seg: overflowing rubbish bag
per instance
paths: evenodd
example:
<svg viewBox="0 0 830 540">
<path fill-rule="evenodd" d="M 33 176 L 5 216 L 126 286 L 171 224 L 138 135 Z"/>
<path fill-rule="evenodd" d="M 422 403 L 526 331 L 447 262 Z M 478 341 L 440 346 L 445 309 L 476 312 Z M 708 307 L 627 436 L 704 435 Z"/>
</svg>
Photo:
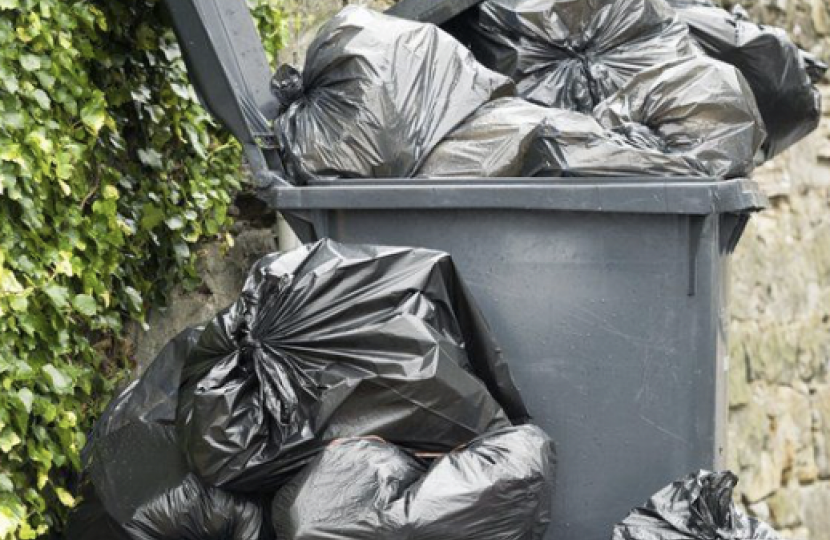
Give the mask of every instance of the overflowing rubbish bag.
<svg viewBox="0 0 830 540">
<path fill-rule="evenodd" d="M 634 142 L 624 133 L 606 129 L 590 115 L 563 109 L 541 107 L 519 98 L 504 98 L 484 106 L 436 147 L 419 171 L 419 176 L 439 178 L 513 177 L 639 177 L 650 175 L 685 177 L 708 175 L 701 164 L 685 156 L 668 154 L 663 142 L 647 132 L 648 140 L 644 145 L 642 138 Z"/>
<path fill-rule="evenodd" d="M 111 516 L 119 523 L 127 523 L 142 505 L 169 490 L 177 488 L 189 473 L 186 461 L 178 446 L 175 433 L 175 423 L 179 380 L 185 359 L 200 335 L 201 329 L 188 329 L 177 336 L 166 345 L 141 377 L 112 400 L 94 427 L 92 435 L 82 454 L 86 474 L 91 480 L 97 494 Z"/>
<path fill-rule="evenodd" d="M 541 540 L 549 522 L 555 460 L 552 442 L 538 427 L 527 424 L 493 432 L 430 462 L 382 440 L 354 439 L 338 441 L 328 446 L 312 463 L 276 494 L 272 508 L 272 518 L 277 537 L 282 540 L 316 540 L 321 538 L 393 540 Z"/>
<path fill-rule="evenodd" d="M 324 240 L 287 253 L 266 256 L 253 266 L 239 300 L 208 324 L 184 367 L 177 420 L 182 442 L 194 471 L 209 484 L 240 491 L 259 492 L 279 487 L 331 440 L 345 437 L 376 435 L 413 451 L 447 451 L 482 434 L 529 418 L 500 351 L 447 254 L 424 249 L 350 245 Z"/>
<path fill-rule="evenodd" d="M 781 536 L 767 524 L 748 516 L 735 506 L 732 499 L 733 490 L 739 479 L 729 471 L 719 472 L 699 471 L 674 482 L 653 495 L 642 507 L 636 508 L 621 522 L 615 526 L 611 540 L 710 540 L 716 538 L 722 540 L 781 540 Z"/>
<path fill-rule="evenodd" d="M 180 374 L 185 359 L 202 331 L 195 327 L 181 333 L 163 349 L 144 375 L 113 400 L 94 428 L 91 439 L 84 451 L 85 467 L 81 502 L 70 517 L 65 536 L 66 540 L 212 540 L 264 540 L 270 538 L 270 527 L 266 527 L 262 502 L 205 485 L 190 473 L 176 438 L 175 421 Z"/>
<path fill-rule="evenodd" d="M 689 35 L 687 27 L 678 21 L 674 12 L 663 0 L 608 0 L 590 1 L 536 0 L 487 0 L 445 27 L 470 48 L 478 60 L 487 66 L 515 79 L 519 96 L 537 104 L 589 113 L 601 101 L 612 94 L 642 70 L 699 53 Z"/>
<path fill-rule="evenodd" d="M 176 488 L 169 490 L 140 508 L 125 528 L 134 540 L 202 540 L 211 539 L 256 540 L 270 537 L 268 526 L 264 521 L 263 507 L 261 502 L 214 488 L 207 488 L 191 473 Z"/>
<path fill-rule="evenodd" d="M 289 177 L 299 184 L 316 177 L 411 177 L 428 152 L 453 128 L 481 105 L 495 98 L 514 94 L 513 84 L 507 77 L 489 70 L 477 62 L 470 52 L 449 35 L 433 25 L 408 21 L 355 6 L 345 8 L 322 28 L 308 50 L 303 73 L 288 67 L 278 69 L 271 87 L 282 105 L 282 111 L 274 122 L 275 136 Z"/>
<path fill-rule="evenodd" d="M 681 60 L 644 71 L 636 75 L 616 94 L 603 102 L 594 110 L 594 116 L 607 129 L 628 133 L 631 140 L 642 134 L 644 146 L 655 137 L 669 154 L 685 156 L 694 161 L 711 177 L 735 177 L 748 175 L 753 169 L 755 155 L 765 140 L 764 122 L 745 79 L 735 68 L 711 59 L 700 57 Z"/>
<path fill-rule="evenodd" d="M 731 13 L 718 7 L 688 4 L 688 0 L 673 0 L 680 20 L 689 27 L 691 34 L 706 53 L 715 58 L 738 68 L 745 77 L 758 103 L 768 134 L 763 150 L 763 158 L 769 159 L 803 138 L 817 127 L 821 114 L 821 95 L 813 83 L 820 79 L 826 68 L 821 62 L 799 49 L 781 28 L 758 25 L 749 20 L 745 12 L 739 6 Z"/>
<path fill-rule="evenodd" d="M 615 176 L 683 176 L 734 177 L 746 175 L 752 170 L 754 157 L 764 139 L 763 121 L 744 79 L 735 68 L 705 57 L 691 57 L 641 72 L 614 94 L 596 107 L 593 116 L 563 109 L 541 107 L 518 98 L 504 98 L 484 105 L 435 148 L 419 171 L 420 176 L 434 177 Z"/>
<path fill-rule="evenodd" d="M 81 487 L 78 492 L 81 502 L 73 509 L 62 536 L 63 540 L 132 540 L 122 526 L 111 517 L 95 492 L 94 487 L 90 482 L 86 481 Z"/>
</svg>

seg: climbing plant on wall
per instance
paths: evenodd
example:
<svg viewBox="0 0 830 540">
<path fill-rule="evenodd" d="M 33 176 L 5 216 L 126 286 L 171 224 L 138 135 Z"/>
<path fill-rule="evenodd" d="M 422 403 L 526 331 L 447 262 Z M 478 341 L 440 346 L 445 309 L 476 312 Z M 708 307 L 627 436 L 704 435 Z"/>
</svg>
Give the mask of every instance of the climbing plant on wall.
<svg viewBox="0 0 830 540">
<path fill-rule="evenodd" d="M 148 304 L 161 302 L 173 283 L 194 283 L 193 248 L 201 239 L 225 235 L 232 192 L 239 187 L 240 149 L 230 136 L 211 122 L 188 83 L 178 46 L 155 0 L 0 0 L 0 387 L 0 540 L 36 538 L 58 529 L 73 503 L 72 482 L 80 466 L 79 455 L 92 420 L 129 364 L 117 344 L 126 320 L 142 320 Z M 277 0 L 249 0 L 271 52 L 280 46 L 282 12 Z"/>
</svg>

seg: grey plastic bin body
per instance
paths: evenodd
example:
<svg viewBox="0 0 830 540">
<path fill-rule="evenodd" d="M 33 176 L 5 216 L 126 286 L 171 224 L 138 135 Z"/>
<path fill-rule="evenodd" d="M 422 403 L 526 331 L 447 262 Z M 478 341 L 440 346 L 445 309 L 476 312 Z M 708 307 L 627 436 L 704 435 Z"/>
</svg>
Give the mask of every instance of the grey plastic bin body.
<svg viewBox="0 0 830 540">
<path fill-rule="evenodd" d="M 723 462 L 726 421 L 726 365 L 724 348 L 729 255 L 740 236 L 750 211 L 765 205 L 754 183 L 743 179 L 723 182 L 589 181 L 574 183 L 523 179 L 487 181 L 464 185 L 460 182 L 346 182 L 338 186 L 271 189 L 264 195 L 271 205 L 283 211 L 304 241 L 326 235 L 339 241 L 421 246 L 449 251 L 494 331 L 534 419 L 556 441 L 559 463 L 549 540 L 607 540 L 614 524 L 668 481 L 700 468 L 713 469 Z"/>
</svg>

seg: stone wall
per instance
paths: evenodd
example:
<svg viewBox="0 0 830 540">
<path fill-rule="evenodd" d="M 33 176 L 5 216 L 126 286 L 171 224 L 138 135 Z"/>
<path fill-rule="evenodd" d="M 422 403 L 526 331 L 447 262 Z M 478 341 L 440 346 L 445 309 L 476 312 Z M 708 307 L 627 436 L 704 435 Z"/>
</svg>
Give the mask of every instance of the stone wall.
<svg viewBox="0 0 830 540">
<path fill-rule="evenodd" d="M 806 140 L 756 172 L 754 176 L 771 199 L 771 208 L 752 219 L 733 261 L 731 306 L 729 466 L 741 476 L 737 498 L 752 513 L 769 521 L 792 539 L 830 540 L 830 329 L 830 116 L 830 88 L 823 88 L 825 116 L 819 129 Z M 826 60 L 830 59 L 830 0 L 747 0 L 740 2 L 756 21 L 786 28 L 797 44 Z"/>
<path fill-rule="evenodd" d="M 756 172 L 755 177 L 771 199 L 771 208 L 753 218 L 734 256 L 732 278 L 732 310 L 730 365 L 730 417 L 729 464 L 741 477 L 739 500 L 753 513 L 786 530 L 790 537 L 814 540 L 830 540 L 830 346 L 830 159 L 830 118 L 826 115 L 819 130 L 799 145 Z M 824 111 L 830 109 L 830 89 L 825 89 Z"/>
<path fill-rule="evenodd" d="M 830 56 L 830 0 L 723 0 L 723 4 L 727 7 L 738 4 L 747 9 L 751 18 L 760 23 L 781 27 L 787 30 L 790 36 L 803 48 L 827 60 Z"/>
</svg>

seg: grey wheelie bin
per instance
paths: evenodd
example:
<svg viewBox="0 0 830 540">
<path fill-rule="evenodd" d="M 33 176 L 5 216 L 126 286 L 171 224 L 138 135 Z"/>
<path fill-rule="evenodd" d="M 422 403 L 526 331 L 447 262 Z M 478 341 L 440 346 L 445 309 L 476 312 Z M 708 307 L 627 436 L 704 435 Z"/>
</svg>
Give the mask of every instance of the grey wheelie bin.
<svg viewBox="0 0 830 540">
<path fill-rule="evenodd" d="M 670 481 L 698 468 L 720 468 L 724 459 L 727 363 L 725 354 L 729 260 L 751 213 L 766 204 L 756 185 L 748 180 L 711 181 L 672 179 L 583 179 L 347 180 L 296 187 L 280 178 L 280 165 L 264 128 L 273 112 L 267 91 L 269 69 L 243 0 L 167 0 L 195 86 L 207 106 L 244 144 L 255 172 L 261 196 L 283 214 L 303 241 L 329 236 L 339 241 L 429 247 L 450 252 L 496 334 L 535 421 L 557 442 L 559 466 L 549 540 L 604 540 L 628 511 Z"/>
</svg>

